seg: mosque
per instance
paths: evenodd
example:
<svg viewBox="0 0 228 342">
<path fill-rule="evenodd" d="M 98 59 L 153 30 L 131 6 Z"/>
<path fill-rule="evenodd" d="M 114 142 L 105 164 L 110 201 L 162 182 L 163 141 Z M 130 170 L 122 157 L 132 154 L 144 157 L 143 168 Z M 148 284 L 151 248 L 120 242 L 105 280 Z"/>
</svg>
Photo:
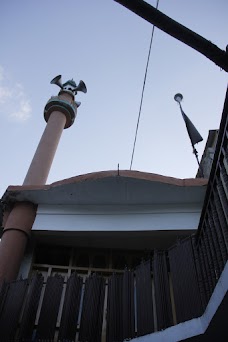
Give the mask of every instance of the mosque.
<svg viewBox="0 0 228 342">
<path fill-rule="evenodd" d="M 0 341 L 43 341 L 120 342 L 130 340 L 135 342 L 180 341 L 227 341 L 228 333 L 226 326 L 228 274 L 227 258 L 228 248 L 228 131 L 227 125 L 228 95 L 225 100 L 219 131 L 210 131 L 201 164 L 205 178 L 180 179 L 143 172 L 124 170 L 103 171 L 77 176 L 46 185 L 46 181 L 62 132 L 73 124 L 80 104 L 74 100 L 78 91 L 87 92 L 83 80 L 78 85 L 72 80 L 62 84 L 61 77 L 57 76 L 51 82 L 61 87 L 58 96 L 51 97 L 44 108 L 44 117 L 47 124 L 22 186 L 9 186 L 2 198 L 3 212 L 3 231 L 0 246 Z"/>
</svg>

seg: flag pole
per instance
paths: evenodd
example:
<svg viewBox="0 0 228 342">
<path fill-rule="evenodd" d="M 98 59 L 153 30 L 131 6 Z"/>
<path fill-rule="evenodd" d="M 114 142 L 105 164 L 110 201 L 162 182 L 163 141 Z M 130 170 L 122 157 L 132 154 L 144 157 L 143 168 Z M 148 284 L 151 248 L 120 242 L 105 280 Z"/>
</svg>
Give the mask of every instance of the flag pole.
<svg viewBox="0 0 228 342">
<path fill-rule="evenodd" d="M 199 168 L 201 168 L 198 155 L 198 152 L 193 144 L 191 140 L 191 137 L 190 139 L 193 150 L 193 152 L 196 158 Z M 180 107 L 181 113 L 184 113 L 180 102 L 179 101 L 179 105 Z"/>
<path fill-rule="evenodd" d="M 198 152 L 195 147 L 194 145 L 197 143 L 198 143 L 203 140 L 202 136 L 200 134 L 193 124 L 184 112 L 181 105 L 181 101 L 183 100 L 183 95 L 179 93 L 174 96 L 174 100 L 177 102 L 178 102 L 182 116 L 185 122 L 186 127 L 191 143 L 193 150 L 193 154 L 195 155 L 197 163 L 199 167 L 199 172 L 201 177 L 203 178 L 204 176 L 203 170 L 201 165 L 199 161 Z"/>
</svg>

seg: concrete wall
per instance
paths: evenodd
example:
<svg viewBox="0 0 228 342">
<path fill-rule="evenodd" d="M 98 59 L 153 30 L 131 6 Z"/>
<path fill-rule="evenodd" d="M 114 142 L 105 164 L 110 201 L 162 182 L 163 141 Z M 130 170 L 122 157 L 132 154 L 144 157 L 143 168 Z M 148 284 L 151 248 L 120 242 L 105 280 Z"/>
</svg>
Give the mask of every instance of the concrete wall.
<svg viewBox="0 0 228 342">
<path fill-rule="evenodd" d="M 33 230 L 68 231 L 135 231 L 178 230 L 188 230 L 197 229 L 200 217 L 200 208 L 194 205 L 189 206 L 167 206 L 163 205 L 162 207 L 156 206 L 130 206 L 126 207 L 122 206 L 94 206 L 40 205 L 38 208 L 37 215 L 33 226 Z"/>
</svg>

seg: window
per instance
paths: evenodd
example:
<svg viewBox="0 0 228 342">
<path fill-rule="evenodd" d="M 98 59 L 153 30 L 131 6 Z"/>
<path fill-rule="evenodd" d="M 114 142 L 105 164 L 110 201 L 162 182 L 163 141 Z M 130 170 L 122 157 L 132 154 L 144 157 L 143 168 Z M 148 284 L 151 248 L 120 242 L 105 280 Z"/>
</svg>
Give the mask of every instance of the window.
<svg viewBox="0 0 228 342">
<path fill-rule="evenodd" d="M 70 255 L 70 249 L 66 247 L 54 246 L 43 245 L 41 246 L 38 245 L 36 248 L 35 261 L 36 264 L 45 264 L 56 265 L 67 266 L 69 265 Z"/>
</svg>

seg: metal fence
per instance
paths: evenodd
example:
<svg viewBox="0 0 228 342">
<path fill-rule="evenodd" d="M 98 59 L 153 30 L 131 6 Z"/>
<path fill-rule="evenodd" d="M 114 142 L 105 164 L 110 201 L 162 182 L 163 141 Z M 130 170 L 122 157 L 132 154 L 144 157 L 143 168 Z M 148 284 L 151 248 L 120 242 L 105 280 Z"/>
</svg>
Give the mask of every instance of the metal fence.
<svg viewBox="0 0 228 342">
<path fill-rule="evenodd" d="M 228 91 L 227 93 L 223 111 L 215 154 L 210 175 L 206 194 L 198 231 L 195 237 L 193 248 L 194 248 L 195 260 L 200 291 L 203 308 L 205 308 L 211 296 L 221 274 L 227 261 L 228 251 Z"/>
<path fill-rule="evenodd" d="M 198 248 L 192 236 L 180 242 L 168 251 L 154 251 L 152 259 L 141 263 L 135 270 L 126 270 L 121 274 L 113 274 L 107 280 L 101 275 L 95 273 L 87 278 L 84 284 L 82 278 L 75 273 L 70 276 L 65 285 L 64 278 L 60 275 L 49 276 L 46 283 L 42 275 L 38 273 L 30 279 L 16 281 L 2 286 L 0 294 L 0 341 L 50 341 L 57 341 L 68 342 L 72 341 L 91 342 L 102 341 L 113 342 L 121 341 L 153 332 L 201 315 L 209 298 L 209 292 L 206 298 L 206 290 L 211 290 L 216 283 L 216 278 L 209 282 L 208 274 L 212 275 L 212 270 L 209 269 L 209 262 L 199 243 Z M 205 259 L 208 263 L 208 269 L 203 269 L 202 260 L 196 257 Z M 57 318 L 60 314 L 59 324 L 57 324 Z M 106 326 L 104 335 L 103 327 Z"/>
<path fill-rule="evenodd" d="M 152 260 L 144 261 L 134 270 L 126 270 L 121 274 L 112 274 L 107 280 L 101 275 L 95 273 L 87 278 L 84 284 L 82 278 L 75 273 L 70 276 L 65 285 L 64 278 L 60 275 L 48 276 L 46 284 L 42 275 L 38 273 L 31 279 L 17 281 L 3 286 L 0 295 L 1 300 L 0 315 L 0 341 L 19 341 L 23 342 L 34 341 L 57 341 L 68 342 L 72 341 L 91 342 L 98 342 L 102 341 L 115 342 L 143 335 L 166 328 L 171 325 L 200 315 L 202 311 L 200 292 L 194 260 L 194 254 L 191 237 L 181 242 L 169 251 L 155 251 Z M 56 323 L 60 314 L 60 324 Z"/>
</svg>

